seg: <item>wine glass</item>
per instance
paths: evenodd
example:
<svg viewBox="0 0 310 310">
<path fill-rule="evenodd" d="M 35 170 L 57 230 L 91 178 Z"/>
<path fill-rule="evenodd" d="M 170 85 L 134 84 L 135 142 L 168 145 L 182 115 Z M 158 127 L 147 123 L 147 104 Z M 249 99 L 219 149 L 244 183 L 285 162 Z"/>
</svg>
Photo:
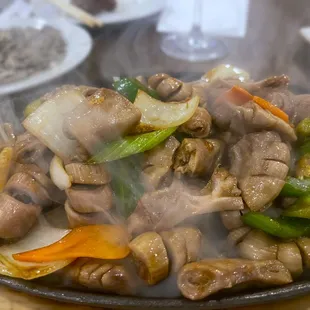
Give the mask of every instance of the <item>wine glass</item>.
<svg viewBox="0 0 310 310">
<path fill-rule="evenodd" d="M 224 58 L 227 54 L 227 49 L 223 42 L 217 39 L 207 36 L 202 32 L 201 25 L 202 20 L 203 16 L 202 3 L 203 0 L 195 0 L 194 17 L 194 22 L 193 26 L 191 30 L 188 34 L 168 34 L 163 36 L 161 43 L 161 50 L 169 56 L 180 59 L 192 62 L 209 61 Z"/>
</svg>

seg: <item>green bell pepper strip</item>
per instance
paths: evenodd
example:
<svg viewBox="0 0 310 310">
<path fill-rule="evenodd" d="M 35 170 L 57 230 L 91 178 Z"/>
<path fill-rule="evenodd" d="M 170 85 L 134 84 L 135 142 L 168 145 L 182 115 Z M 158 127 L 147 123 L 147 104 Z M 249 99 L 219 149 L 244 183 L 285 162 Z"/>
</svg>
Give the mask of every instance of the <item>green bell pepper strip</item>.
<svg viewBox="0 0 310 310">
<path fill-rule="evenodd" d="M 112 84 L 113 88 L 122 95 L 132 102 L 134 102 L 138 91 L 139 89 L 143 91 L 152 97 L 156 99 L 160 99 L 159 95 L 156 91 L 149 88 L 144 85 L 136 79 L 134 78 L 122 78 Z"/>
<path fill-rule="evenodd" d="M 290 177 L 288 177 L 284 186 L 280 194 L 281 196 L 292 197 L 302 197 L 300 196 L 310 195 L 310 180 L 308 179 L 301 180 L 296 178 Z"/>
<path fill-rule="evenodd" d="M 310 236 L 310 220 L 301 219 L 287 218 L 288 217 L 282 218 L 274 219 L 261 213 L 253 212 L 249 212 L 242 216 L 242 221 L 247 225 L 253 228 L 261 230 L 269 234 L 280 238 L 287 239 L 296 238 L 304 236 Z"/>
<path fill-rule="evenodd" d="M 300 141 L 304 141 L 305 139 L 310 137 L 310 118 L 306 118 L 300 122 L 299 123 L 296 128 L 296 133 Z"/>
<path fill-rule="evenodd" d="M 310 154 L 310 141 L 305 141 L 305 143 L 300 146 L 298 150 L 298 152 L 299 156 L 303 156 L 307 154 Z"/>
<path fill-rule="evenodd" d="M 310 196 L 303 196 L 305 197 L 300 197 L 293 205 L 284 210 L 285 211 L 281 214 L 284 216 L 290 217 L 294 217 L 310 219 Z"/>
</svg>

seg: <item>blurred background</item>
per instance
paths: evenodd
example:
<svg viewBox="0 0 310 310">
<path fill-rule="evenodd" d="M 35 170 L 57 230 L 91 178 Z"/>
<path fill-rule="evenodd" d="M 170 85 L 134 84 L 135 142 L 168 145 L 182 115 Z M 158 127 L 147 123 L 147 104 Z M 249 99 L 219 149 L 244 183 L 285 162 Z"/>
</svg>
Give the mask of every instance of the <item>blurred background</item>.
<svg viewBox="0 0 310 310">
<path fill-rule="evenodd" d="M 70 3 L 84 10 L 94 18 L 93 24 L 85 22 L 81 15 L 72 13 L 68 0 L 49 1 L 39 0 L 0 0 L 0 89 L 1 101 L 10 100 L 18 112 L 28 103 L 55 87 L 65 84 L 81 84 L 97 86 L 109 86 L 115 77 L 125 76 L 150 75 L 157 72 L 165 72 L 185 80 L 197 78 L 220 63 L 228 63 L 244 69 L 255 79 L 260 79 L 271 75 L 284 73 L 290 76 L 292 90 L 298 93 L 310 93 L 310 40 L 310 8 L 308 0 L 240 0 L 236 1 L 182 0 L 74 0 Z M 42 31 L 45 26 L 56 27 L 57 34 L 42 32 L 39 43 L 28 44 L 33 38 L 28 34 L 11 34 L 12 29 L 33 27 Z M 16 66 L 17 61 L 23 63 L 28 54 L 35 59 L 28 66 L 37 66 L 36 62 L 41 56 L 41 64 L 34 70 Z M 41 47 L 43 37 L 60 36 L 58 45 L 47 41 Z M 13 78 L 7 79 L 8 69 Z M 14 80 L 22 71 L 28 69 L 21 76 Z M 26 54 L 25 40 L 29 46 Z M 45 65 L 42 54 L 47 56 Z M 44 52 L 44 46 L 49 48 Z"/>
</svg>

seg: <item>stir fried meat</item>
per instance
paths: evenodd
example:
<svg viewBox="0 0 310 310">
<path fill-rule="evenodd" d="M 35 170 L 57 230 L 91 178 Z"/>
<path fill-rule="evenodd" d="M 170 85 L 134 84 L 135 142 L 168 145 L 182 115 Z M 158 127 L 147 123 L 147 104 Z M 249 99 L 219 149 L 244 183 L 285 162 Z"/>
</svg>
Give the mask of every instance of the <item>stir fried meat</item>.
<svg viewBox="0 0 310 310">
<path fill-rule="evenodd" d="M 181 182 L 177 180 L 174 180 L 173 184 L 167 188 L 144 194 L 140 200 L 135 210 L 128 219 L 128 224 L 129 230 L 133 233 L 140 233 L 149 230 L 160 230 L 172 227 L 193 216 L 209 213 L 230 210 L 239 210 L 243 209 L 243 202 L 241 197 L 223 196 L 221 197 L 213 196 L 213 190 L 210 194 L 197 196 L 192 194 L 190 190 Z"/>
<path fill-rule="evenodd" d="M 184 296 L 192 300 L 200 300 L 223 289 L 233 287 L 239 284 L 246 284 L 247 287 L 256 286 L 270 286 L 287 284 L 293 282 L 289 272 L 282 263 L 276 260 L 268 260 L 254 261 L 238 259 L 223 259 L 213 260 L 204 260 L 186 265 L 180 270 L 178 277 L 178 286 L 183 295 Z"/>
<path fill-rule="evenodd" d="M 175 157 L 174 166 L 174 170 L 183 174 L 186 174 L 190 176 L 205 176 L 208 174 L 212 173 L 217 163 L 219 162 L 221 153 L 221 145 L 220 141 L 216 140 L 209 140 L 197 139 L 185 138 L 182 142 L 176 153 Z"/>
<path fill-rule="evenodd" d="M 65 132 L 69 138 L 74 138 L 78 140 L 85 149 L 92 153 L 99 143 L 105 142 L 117 139 L 125 135 L 138 124 L 141 117 L 141 112 L 124 97 L 111 90 L 102 88 L 98 90 L 85 101 L 76 107 L 68 116 L 64 124 Z"/>
<path fill-rule="evenodd" d="M 282 142 L 278 134 L 274 132 L 260 132 L 246 135 L 235 145 L 230 149 L 231 167 L 230 172 L 237 177 L 239 187 L 242 192 L 242 196 L 245 202 L 250 209 L 256 211 L 260 210 L 274 200 L 279 194 L 285 182 L 284 180 L 288 173 L 290 161 L 290 151 L 288 146 Z"/>
<path fill-rule="evenodd" d="M 65 85 L 31 103 L 24 112 L 26 119 L 22 122 L 27 131 L 16 136 L 11 124 L 0 124 L 0 238 L 6 243 L 6 247 L 0 246 L 0 274 L 30 279 L 48 274 L 63 268 L 60 274 L 65 285 L 106 293 L 163 297 L 162 291 L 174 286 L 175 293 L 192 300 L 200 300 L 219 292 L 234 291 L 254 287 L 267 287 L 287 284 L 300 277 L 305 269 L 310 268 L 310 240 L 309 236 L 310 202 L 310 160 L 310 95 L 295 95 L 289 89 L 289 78 L 285 75 L 273 76 L 255 83 L 247 72 L 229 65 L 222 65 L 205 74 L 198 81 L 184 82 L 162 72 L 149 77 L 125 78 L 113 83 L 114 90 L 84 86 Z M 34 237 L 43 225 L 52 236 Z"/>
<path fill-rule="evenodd" d="M 147 152 L 145 152 L 143 165 L 142 178 L 146 188 L 149 190 L 153 190 L 160 187 L 169 186 L 172 181 L 172 172 L 173 158 L 176 151 L 180 144 L 177 139 L 172 136 L 165 141 L 153 149 Z"/>
</svg>

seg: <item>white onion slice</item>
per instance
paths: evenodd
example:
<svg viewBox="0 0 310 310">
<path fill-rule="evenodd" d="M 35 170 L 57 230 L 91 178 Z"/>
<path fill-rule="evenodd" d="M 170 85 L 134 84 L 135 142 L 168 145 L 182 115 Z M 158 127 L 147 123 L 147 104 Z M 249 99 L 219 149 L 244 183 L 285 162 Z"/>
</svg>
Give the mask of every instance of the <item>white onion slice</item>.
<svg viewBox="0 0 310 310">
<path fill-rule="evenodd" d="M 185 102 L 163 102 L 152 97 L 140 90 L 139 90 L 135 100 L 134 105 L 141 111 L 142 115 L 141 120 L 141 124 L 151 126 L 155 129 L 161 129 L 178 126 L 184 123 L 190 119 L 193 115 L 198 106 L 199 102 L 199 97 L 197 96 L 194 97 Z"/>
<path fill-rule="evenodd" d="M 37 138 L 57 155 L 63 159 L 71 158 L 76 152 L 77 143 L 75 140 L 71 140 L 66 137 L 63 132 L 63 124 L 66 117 L 69 113 L 85 100 L 84 96 L 75 90 L 60 90 L 51 98 L 45 102 L 24 120 L 23 124 L 26 129 Z"/>
<path fill-rule="evenodd" d="M 58 157 L 54 156 L 51 162 L 49 171 L 50 173 L 51 178 L 53 182 L 60 190 L 64 190 L 70 188 L 72 184 L 71 183 L 71 179 L 64 168 L 62 160 Z"/>
<path fill-rule="evenodd" d="M 52 227 L 41 217 L 39 223 L 21 240 L 14 244 L 4 245 L 0 247 L 0 274 L 7 276 L 29 280 L 44 276 L 63 268 L 72 262 L 73 259 L 44 263 L 30 263 L 17 261 L 13 259 L 12 255 L 18 253 L 31 250 L 49 245 L 59 240 L 69 233 L 70 229 L 61 229 Z"/>
<path fill-rule="evenodd" d="M 227 64 L 222 64 L 218 66 L 207 72 L 202 78 L 203 79 L 208 80 L 206 81 L 211 82 L 217 79 L 219 79 L 238 78 L 241 82 L 245 82 L 250 80 L 250 74 L 245 71 L 244 70 L 234 66 Z"/>
</svg>

